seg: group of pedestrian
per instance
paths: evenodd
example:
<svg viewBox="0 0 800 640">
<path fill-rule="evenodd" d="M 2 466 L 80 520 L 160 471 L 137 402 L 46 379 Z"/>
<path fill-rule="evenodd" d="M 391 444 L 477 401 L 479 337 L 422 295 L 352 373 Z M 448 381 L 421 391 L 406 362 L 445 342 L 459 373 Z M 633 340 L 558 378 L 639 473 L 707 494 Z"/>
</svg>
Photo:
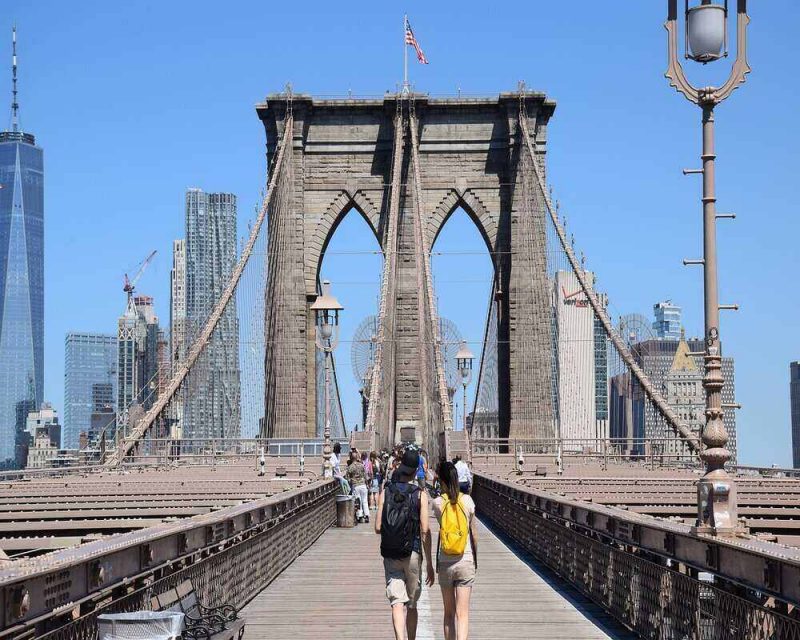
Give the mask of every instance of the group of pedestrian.
<svg viewBox="0 0 800 640">
<path fill-rule="evenodd" d="M 375 530 L 381 537 L 381 553 L 383 557 L 387 597 L 391 606 L 393 626 L 396 640 L 415 639 L 418 618 L 417 605 L 422 589 L 422 564 L 425 563 L 425 583 L 429 588 L 433 585 L 437 575 L 442 594 L 444 613 L 443 627 L 445 640 L 464 640 L 468 638 L 470 597 L 477 570 L 477 543 L 475 527 L 475 505 L 469 494 L 472 479 L 468 464 L 459 458 L 441 462 L 434 473 L 428 468 L 428 457 L 425 451 L 411 446 L 395 449 L 387 466 L 385 488 L 378 496 Z M 432 552 L 430 514 L 437 518 L 439 533 L 435 557 Z"/>
<path fill-rule="evenodd" d="M 342 474 L 339 458 L 341 454 L 341 444 L 335 443 L 331 460 L 334 477 L 346 480 L 349 492 L 354 496 L 357 501 L 356 520 L 360 523 L 370 523 L 370 512 L 378 509 L 378 496 L 382 491 L 388 474 L 392 472 L 389 453 L 385 451 L 360 452 L 356 447 L 350 450 L 346 470 Z"/>
</svg>

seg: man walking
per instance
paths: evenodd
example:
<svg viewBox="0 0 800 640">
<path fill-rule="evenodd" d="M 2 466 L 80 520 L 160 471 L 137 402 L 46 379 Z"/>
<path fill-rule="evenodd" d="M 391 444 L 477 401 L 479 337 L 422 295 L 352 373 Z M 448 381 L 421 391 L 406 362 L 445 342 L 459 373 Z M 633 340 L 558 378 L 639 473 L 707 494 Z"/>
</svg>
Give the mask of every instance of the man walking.
<svg viewBox="0 0 800 640">
<path fill-rule="evenodd" d="M 464 494 L 469 494 L 471 490 L 472 480 L 472 474 L 468 465 L 460 456 L 456 456 L 453 462 L 455 466 L 458 476 L 459 490 Z"/>
<path fill-rule="evenodd" d="M 379 499 L 375 523 L 375 532 L 381 535 L 381 553 L 383 557 L 386 583 L 386 592 L 392 611 L 393 626 L 396 640 L 403 640 L 406 631 L 409 640 L 415 640 L 418 616 L 416 606 L 422 587 L 422 563 L 423 549 L 426 562 L 426 585 L 431 586 L 435 580 L 431 552 L 431 539 L 428 520 L 429 516 L 427 494 L 413 483 L 420 460 L 418 452 L 410 449 L 404 452 L 400 463 Z"/>
</svg>

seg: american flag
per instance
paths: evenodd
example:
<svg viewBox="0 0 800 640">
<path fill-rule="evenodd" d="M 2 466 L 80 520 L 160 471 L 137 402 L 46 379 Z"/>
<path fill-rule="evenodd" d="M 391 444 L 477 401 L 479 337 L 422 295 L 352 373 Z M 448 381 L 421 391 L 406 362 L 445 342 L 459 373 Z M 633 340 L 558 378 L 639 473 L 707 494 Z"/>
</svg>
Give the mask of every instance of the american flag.
<svg viewBox="0 0 800 640">
<path fill-rule="evenodd" d="M 429 62 L 417 41 L 413 33 L 412 29 L 408 20 L 406 20 L 405 40 L 406 44 L 414 47 L 417 57 L 419 63 L 424 64 L 429 64 Z"/>
</svg>

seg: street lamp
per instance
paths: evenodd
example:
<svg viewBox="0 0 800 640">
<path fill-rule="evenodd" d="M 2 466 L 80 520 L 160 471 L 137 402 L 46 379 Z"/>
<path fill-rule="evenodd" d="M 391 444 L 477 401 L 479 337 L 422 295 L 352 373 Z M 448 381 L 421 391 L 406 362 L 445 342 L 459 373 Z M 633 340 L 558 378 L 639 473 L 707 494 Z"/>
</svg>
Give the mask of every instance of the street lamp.
<svg viewBox="0 0 800 640">
<path fill-rule="evenodd" d="M 467 427 L 467 394 L 466 390 L 471 381 L 474 356 L 472 352 L 468 349 L 466 341 L 462 341 L 459 350 L 456 355 L 457 367 L 461 376 L 463 391 L 463 405 L 462 409 L 463 417 L 463 428 L 466 433 Z"/>
<path fill-rule="evenodd" d="M 749 20 L 746 11 L 746 0 L 737 0 L 737 55 L 729 77 L 722 86 L 697 88 L 690 84 L 678 59 L 677 46 L 677 0 L 668 0 L 667 22 L 669 63 L 666 76 L 674 88 L 702 109 L 702 169 L 684 170 L 684 174 L 703 174 L 703 220 L 704 252 L 701 260 L 685 260 L 683 264 L 702 264 L 704 269 L 705 369 L 703 384 L 705 395 L 705 423 L 701 436 L 703 450 L 700 455 L 706 466 L 705 474 L 698 483 L 698 516 L 695 530 L 700 533 L 731 534 L 737 529 L 735 484 L 723 466 L 732 457 L 726 446 L 728 438 L 723 421 L 721 355 L 720 348 L 719 309 L 736 309 L 734 305 L 719 305 L 716 245 L 716 218 L 732 218 L 734 214 L 716 214 L 715 186 L 714 108 L 743 83 L 750 68 L 746 59 L 746 30 Z M 692 6 L 685 0 L 686 38 L 685 57 L 705 64 L 727 56 L 727 26 L 728 4 L 703 0 Z"/>
<path fill-rule="evenodd" d="M 323 352 L 325 360 L 325 413 L 323 453 L 323 476 L 328 479 L 334 475 L 330 460 L 331 454 L 331 431 L 330 427 L 331 403 L 331 371 L 330 358 L 338 343 L 339 333 L 339 312 L 344 308 L 330 292 L 330 282 L 326 280 L 322 284 L 322 292 L 311 306 L 310 309 L 315 312 L 315 345 Z"/>
</svg>

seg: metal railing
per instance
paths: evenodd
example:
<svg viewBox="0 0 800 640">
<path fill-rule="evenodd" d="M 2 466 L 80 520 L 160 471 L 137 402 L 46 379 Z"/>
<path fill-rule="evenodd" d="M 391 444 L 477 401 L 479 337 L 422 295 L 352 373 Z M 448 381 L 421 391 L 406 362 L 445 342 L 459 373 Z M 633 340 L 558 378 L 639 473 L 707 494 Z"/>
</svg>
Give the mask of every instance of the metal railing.
<svg viewBox="0 0 800 640">
<path fill-rule="evenodd" d="M 516 466 L 514 458 L 521 454 L 527 459 L 521 470 L 532 470 L 532 465 L 541 464 L 544 460 L 556 464 L 559 457 L 565 469 L 571 464 L 600 464 L 604 470 L 611 465 L 634 465 L 651 469 L 667 468 L 671 469 L 702 470 L 702 464 L 688 449 L 683 441 L 675 437 L 659 438 L 609 439 L 593 438 L 571 439 L 495 438 L 480 438 L 470 437 L 470 447 L 473 463 L 479 465 Z M 752 465 L 729 465 L 725 468 L 730 472 L 742 477 L 788 479 L 800 479 L 800 469 L 773 466 L 767 467 Z"/>
<path fill-rule="evenodd" d="M 6 563 L 0 570 L 0 587 L 6 605 L 0 610 L 0 639 L 36 638 L 94 640 L 97 636 L 97 616 L 102 613 L 150 609 L 150 598 L 189 579 L 202 602 L 212 605 L 227 603 L 240 608 L 266 586 L 301 553 L 313 543 L 335 519 L 334 495 L 338 485 L 330 479 L 264 499 L 173 523 L 165 524 L 64 550 L 34 560 Z"/>
<path fill-rule="evenodd" d="M 213 466 L 221 464 L 243 466 L 257 465 L 262 449 L 267 457 L 294 458 L 299 462 L 301 457 L 312 458 L 322 457 L 323 439 L 306 440 L 298 439 L 263 438 L 215 438 L 195 439 L 149 438 L 143 440 L 138 451 L 127 456 L 120 465 L 119 469 L 190 465 Z M 0 482 L 12 482 L 22 480 L 53 478 L 87 473 L 112 472 L 113 470 L 102 464 L 99 451 L 89 451 L 86 457 L 95 460 L 90 464 L 49 468 L 24 469 L 0 472 Z M 349 452 L 349 440 L 334 437 L 333 442 L 339 442 L 345 455 Z"/>
<path fill-rule="evenodd" d="M 683 440 L 676 437 L 661 438 L 645 438 L 618 440 L 598 438 L 560 438 L 546 439 L 518 438 L 471 438 L 471 454 L 474 463 L 493 464 L 513 464 L 518 456 L 529 457 L 535 462 L 537 457 L 549 458 L 551 462 L 562 465 L 598 463 L 604 468 L 614 464 L 630 464 L 643 465 L 649 468 L 670 468 L 697 469 L 701 468 L 699 461 Z"/>
<path fill-rule="evenodd" d="M 162 463 L 210 465 L 225 462 L 244 461 L 248 463 L 258 459 L 262 452 L 267 456 L 300 458 L 301 455 L 309 457 L 321 456 L 324 443 L 323 439 L 249 438 L 222 438 L 188 439 L 154 438 L 142 441 L 137 456 L 130 456 L 127 460 L 131 462 L 158 461 Z M 333 437 L 332 442 L 339 442 L 345 452 L 349 451 L 348 441 L 340 437 Z"/>
<path fill-rule="evenodd" d="M 800 621 L 790 614 L 800 602 L 800 551 L 753 538 L 721 539 L 693 533 L 691 527 L 564 497 L 475 474 L 474 495 L 479 512 L 524 549 L 637 633 L 647 638 L 721 640 L 757 640 L 800 639 Z"/>
</svg>

